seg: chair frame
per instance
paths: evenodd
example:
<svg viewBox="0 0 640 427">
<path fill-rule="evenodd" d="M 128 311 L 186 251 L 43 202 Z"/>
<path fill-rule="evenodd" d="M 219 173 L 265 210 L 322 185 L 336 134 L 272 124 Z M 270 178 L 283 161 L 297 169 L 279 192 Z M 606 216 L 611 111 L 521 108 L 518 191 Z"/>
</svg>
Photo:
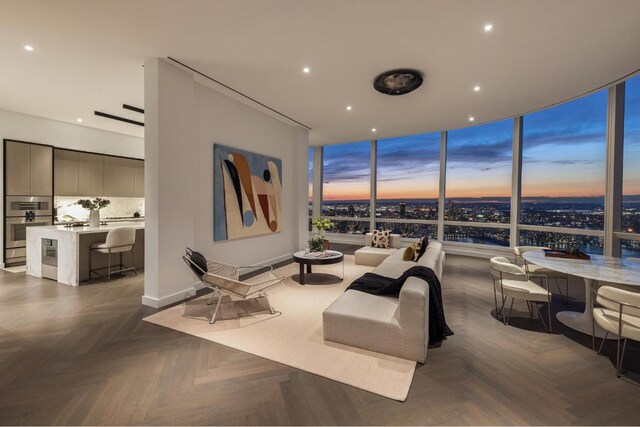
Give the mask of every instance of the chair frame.
<svg viewBox="0 0 640 427">
<path fill-rule="evenodd" d="M 124 245 L 108 248 L 91 248 L 89 254 L 89 280 L 92 280 L 94 274 L 107 279 L 111 281 L 111 275 L 121 273 L 132 271 L 136 277 L 137 275 L 135 263 L 135 254 L 134 256 L 135 243 L 130 245 Z M 92 269 L 92 255 L 94 252 L 101 253 L 106 249 L 108 250 L 108 263 L 107 267 Z M 112 270 L 111 257 L 112 253 L 120 254 L 119 263 L 112 266 L 119 266 L 120 270 Z M 123 254 L 126 252 L 131 252 L 132 262 L 132 266 L 128 267 L 123 264 Z M 112 252 L 113 249 L 123 248 L 124 247 L 131 247 L 131 251 L 117 252 Z M 102 273 L 101 270 L 107 269 L 107 274 Z"/>
<path fill-rule="evenodd" d="M 253 298 L 264 298 L 267 302 L 271 315 L 276 314 L 276 311 L 271 304 L 266 290 L 283 282 L 285 277 L 278 277 L 254 284 L 255 285 L 267 285 L 257 290 L 244 295 L 217 286 L 204 281 L 204 277 L 207 275 L 213 276 L 225 280 L 230 280 L 243 284 L 237 278 L 227 277 L 204 271 L 196 264 L 186 254 L 181 257 L 187 265 L 203 273 L 200 276 L 196 275 L 199 281 L 194 286 L 200 285 L 213 291 L 206 305 L 212 305 L 215 297 L 217 296 L 217 302 L 213 313 L 209 323 L 214 325 L 223 294 L 227 294 L 231 296 L 235 296 L 245 300 Z M 273 266 L 264 264 L 244 266 L 238 266 L 216 262 L 215 264 L 234 268 L 238 270 L 250 268 L 269 268 L 268 273 L 273 272 Z M 209 266 L 212 263 L 207 260 Z"/>
<path fill-rule="evenodd" d="M 628 338 L 622 338 L 623 307 L 630 307 L 640 310 L 640 305 L 631 304 L 611 299 L 602 295 L 598 295 L 598 290 L 592 289 L 594 296 L 594 302 L 598 297 L 612 303 L 618 305 L 618 324 L 616 362 L 616 375 L 619 379 L 622 375 L 622 366 Z M 592 347 L 595 354 L 599 355 L 608 336 L 609 332 L 607 330 L 602 340 L 597 351 L 596 349 L 595 317 L 592 316 Z M 622 343 L 622 352 L 619 350 Z"/>
<path fill-rule="evenodd" d="M 491 270 L 495 272 L 500 277 L 498 278 L 492 274 L 493 280 L 494 299 L 496 312 L 496 319 L 501 320 L 497 317 L 500 315 L 505 326 L 509 324 L 515 297 L 512 296 L 508 316 L 505 316 L 504 311 L 506 301 L 508 297 L 504 295 L 503 281 L 504 277 L 504 272 L 491 266 L 490 265 Z M 546 325 L 540 311 L 540 305 L 546 304 L 544 302 L 525 300 L 531 319 L 534 317 L 533 309 L 533 305 L 536 304 L 538 316 L 546 331 L 550 333 L 552 332 L 551 319 L 551 294 L 548 289 L 548 280 L 546 277 L 540 276 L 547 286 L 540 285 L 548 291 L 547 311 L 549 327 Z M 500 282 L 500 290 L 502 303 L 500 308 L 498 308 L 497 289 L 497 282 Z M 523 270 L 525 279 L 528 281 L 530 280 L 528 272 L 515 264 L 515 265 Z"/>
<path fill-rule="evenodd" d="M 555 277 L 551 278 L 556 284 L 559 293 L 564 303 L 567 304 L 569 303 L 569 275 L 565 274 L 563 278 Z M 515 256 L 516 266 L 520 261 L 526 272 L 529 276 L 529 279 L 541 279 L 541 286 L 545 287 L 542 283 L 542 279 L 546 279 L 547 283 L 547 290 L 549 285 L 548 281 L 551 279 L 549 277 L 543 274 L 536 274 L 535 272 L 531 273 L 529 269 L 530 264 L 522 255 L 514 254 Z M 560 284 L 560 280 L 565 280 L 565 290 L 566 294 L 563 294 Z M 550 249 L 545 247 L 540 247 L 540 249 Z"/>
</svg>

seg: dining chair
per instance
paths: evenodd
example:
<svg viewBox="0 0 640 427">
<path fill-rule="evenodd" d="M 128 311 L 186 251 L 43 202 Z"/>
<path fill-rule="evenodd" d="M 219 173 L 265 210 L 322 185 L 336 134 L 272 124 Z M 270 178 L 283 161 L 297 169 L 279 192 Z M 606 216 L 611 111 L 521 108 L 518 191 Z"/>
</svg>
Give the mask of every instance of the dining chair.
<svg viewBox="0 0 640 427">
<path fill-rule="evenodd" d="M 530 280 L 528 273 L 522 267 L 512 263 L 506 257 L 493 257 L 490 261 L 490 266 L 493 278 L 494 286 L 494 297 L 496 312 L 496 318 L 501 315 L 504 325 L 509 324 L 514 301 L 516 299 L 521 299 L 526 301 L 531 319 L 534 316 L 533 307 L 535 303 L 538 313 L 538 317 L 547 331 L 552 333 L 551 318 L 551 298 L 552 294 L 548 291 L 548 284 L 545 278 L 542 279 L 547 286 L 546 288 Z M 539 305 L 547 304 L 548 324 L 548 329 L 541 314 Z M 505 303 L 510 296 L 511 300 L 508 316 L 504 315 Z M 501 299 L 501 307 L 498 309 L 498 292 L 500 293 Z"/>
<path fill-rule="evenodd" d="M 569 299 L 569 278 L 568 274 L 557 271 L 528 262 L 523 256 L 524 253 L 530 251 L 551 250 L 547 247 L 531 246 L 517 246 L 512 249 L 515 256 L 516 264 L 522 265 L 528 274 L 530 279 L 539 279 L 546 278 L 548 284 L 549 279 L 551 279 L 555 282 L 563 302 L 568 303 Z M 565 293 L 563 293 L 559 280 L 565 281 Z"/>
<path fill-rule="evenodd" d="M 621 371 L 628 338 L 636 341 L 640 341 L 640 293 L 626 290 L 610 286 L 602 286 L 597 290 L 596 297 L 596 301 L 601 307 L 593 307 L 592 336 L 592 346 L 596 354 L 600 354 L 609 333 L 617 334 L 616 374 L 617 378 L 621 377 Z M 606 331 L 598 350 L 596 350 L 595 335 L 595 324 L 597 324 Z"/>
</svg>

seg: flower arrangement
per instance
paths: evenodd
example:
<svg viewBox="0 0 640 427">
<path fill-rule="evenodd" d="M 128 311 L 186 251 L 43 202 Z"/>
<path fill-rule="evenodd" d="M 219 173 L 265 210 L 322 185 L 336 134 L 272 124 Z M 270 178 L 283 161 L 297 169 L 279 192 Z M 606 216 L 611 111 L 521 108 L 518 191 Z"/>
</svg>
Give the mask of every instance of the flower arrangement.
<svg viewBox="0 0 640 427">
<path fill-rule="evenodd" d="M 312 224 L 317 230 L 321 231 L 325 231 L 334 227 L 336 225 L 331 220 L 324 218 L 316 218 L 312 220 Z"/>
<path fill-rule="evenodd" d="M 309 239 L 309 250 L 312 252 L 324 252 L 324 245 L 323 247 L 324 238 L 319 236 L 315 236 Z"/>
<path fill-rule="evenodd" d="M 88 199 L 81 199 L 76 202 L 85 209 L 90 210 L 99 210 L 104 208 L 110 204 L 110 200 L 97 197 L 92 200 Z"/>
</svg>

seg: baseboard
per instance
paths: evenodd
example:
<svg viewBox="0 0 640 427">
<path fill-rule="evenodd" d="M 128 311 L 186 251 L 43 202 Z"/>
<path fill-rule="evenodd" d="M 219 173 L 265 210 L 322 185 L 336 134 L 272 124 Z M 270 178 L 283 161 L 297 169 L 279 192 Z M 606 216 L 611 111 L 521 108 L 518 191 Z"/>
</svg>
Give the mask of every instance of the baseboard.
<svg viewBox="0 0 640 427">
<path fill-rule="evenodd" d="M 159 308 L 179 302 L 194 296 L 197 290 L 204 288 L 204 286 L 200 283 L 195 283 L 190 286 L 170 295 L 159 298 L 155 298 L 144 295 L 142 297 L 142 304 L 148 306 L 155 308 Z M 271 265 L 291 260 L 293 256 L 290 254 L 286 254 L 275 258 L 255 263 L 258 264 L 262 264 Z M 252 269 L 247 269 L 243 270 L 243 274 L 249 274 L 253 271 L 259 270 L 261 268 L 259 267 Z"/>
<path fill-rule="evenodd" d="M 192 297 L 196 294 L 197 290 L 204 288 L 203 284 L 199 283 L 195 283 L 190 287 L 186 288 L 181 291 L 175 293 L 161 298 L 155 298 L 144 295 L 142 297 L 142 304 L 148 306 L 155 308 L 160 308 L 186 299 Z"/>
</svg>

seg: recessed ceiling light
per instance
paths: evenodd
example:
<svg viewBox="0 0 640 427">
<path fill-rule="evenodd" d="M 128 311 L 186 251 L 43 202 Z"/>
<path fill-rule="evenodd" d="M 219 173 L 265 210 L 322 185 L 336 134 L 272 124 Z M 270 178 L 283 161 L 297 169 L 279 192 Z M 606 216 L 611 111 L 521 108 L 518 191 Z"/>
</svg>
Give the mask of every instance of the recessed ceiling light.
<svg viewBox="0 0 640 427">
<path fill-rule="evenodd" d="M 489 23 L 487 24 L 485 24 L 484 29 L 485 32 L 491 32 L 493 29 L 493 24 Z"/>
<path fill-rule="evenodd" d="M 24 49 L 27 51 L 31 52 L 34 51 L 34 47 L 33 47 L 30 45 L 24 45 Z"/>
<path fill-rule="evenodd" d="M 475 118 L 472 116 L 471 116 L 468 118 L 469 122 L 474 122 Z"/>
<path fill-rule="evenodd" d="M 376 132 L 376 128 L 372 128 L 371 131 L 375 133 Z"/>
<path fill-rule="evenodd" d="M 351 107 L 350 105 L 345 108 L 349 111 L 353 110 L 352 109 L 352 105 Z"/>
<path fill-rule="evenodd" d="M 308 67 L 304 67 L 303 70 L 303 72 L 307 74 L 310 73 L 310 68 Z"/>
<path fill-rule="evenodd" d="M 480 90 L 480 86 L 476 85 L 476 87 L 475 85 L 473 89 L 475 92 L 479 92 Z"/>
<path fill-rule="evenodd" d="M 82 118 L 78 118 L 77 117 L 76 122 L 81 123 L 83 122 L 83 119 Z"/>
</svg>

